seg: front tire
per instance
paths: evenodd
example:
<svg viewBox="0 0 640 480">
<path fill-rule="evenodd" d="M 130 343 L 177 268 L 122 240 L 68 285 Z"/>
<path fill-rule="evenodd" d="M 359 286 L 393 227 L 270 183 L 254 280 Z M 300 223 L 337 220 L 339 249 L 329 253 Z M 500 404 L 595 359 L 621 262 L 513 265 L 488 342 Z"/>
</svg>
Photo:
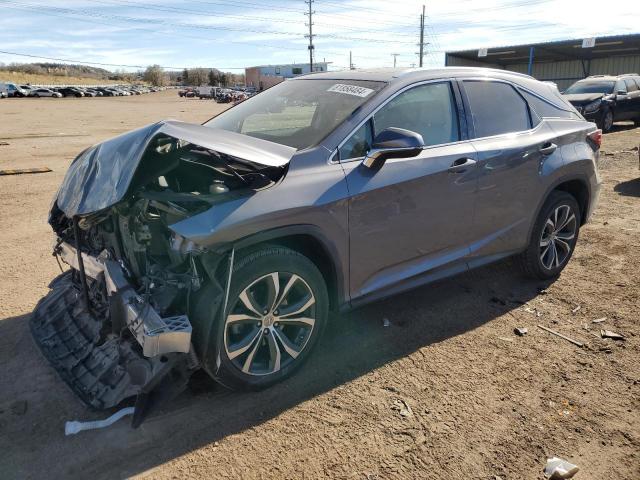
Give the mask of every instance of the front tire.
<svg viewBox="0 0 640 480">
<path fill-rule="evenodd" d="M 520 263 L 523 270 L 530 277 L 542 280 L 548 280 L 558 276 L 565 267 L 573 254 L 578 237 L 581 217 L 579 205 L 573 196 L 566 192 L 554 190 L 544 204 L 534 225 L 527 250 L 519 256 Z"/>
<path fill-rule="evenodd" d="M 598 122 L 598 127 L 605 133 L 610 132 L 613 126 L 614 117 L 613 112 L 609 107 L 602 114 L 600 122 Z"/>
<path fill-rule="evenodd" d="M 322 275 L 314 263 L 306 257 L 295 251 L 284 247 L 273 246 L 263 248 L 240 259 L 234 266 L 226 313 L 220 312 L 214 320 L 211 342 L 214 347 L 203 361 L 205 368 L 215 380 L 232 389 L 258 390 L 272 385 L 288 377 L 303 364 L 318 341 L 326 325 L 329 307 L 327 288 Z"/>
</svg>

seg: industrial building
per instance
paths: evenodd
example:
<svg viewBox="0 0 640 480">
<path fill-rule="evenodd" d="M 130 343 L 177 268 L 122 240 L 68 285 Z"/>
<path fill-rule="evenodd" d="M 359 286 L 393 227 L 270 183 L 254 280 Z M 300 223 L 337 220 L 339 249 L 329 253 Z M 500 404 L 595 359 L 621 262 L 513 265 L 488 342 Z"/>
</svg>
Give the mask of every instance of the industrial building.
<svg viewBox="0 0 640 480">
<path fill-rule="evenodd" d="M 245 81 L 247 86 L 254 87 L 259 90 L 263 90 L 283 81 L 288 78 L 292 78 L 299 75 L 311 73 L 310 66 L 308 63 L 294 63 L 292 64 L 268 65 L 249 67 L 245 69 Z M 326 72 L 327 68 L 328 62 L 318 62 L 313 65 L 313 72 Z"/>
<path fill-rule="evenodd" d="M 636 72 L 640 72 L 640 34 L 611 36 L 559 41 L 522 45 L 447 52 L 445 56 L 445 66 L 460 66 L 489 67 L 529 74 L 540 80 L 555 82 L 562 91 L 576 81 L 591 75 L 613 75 Z"/>
</svg>

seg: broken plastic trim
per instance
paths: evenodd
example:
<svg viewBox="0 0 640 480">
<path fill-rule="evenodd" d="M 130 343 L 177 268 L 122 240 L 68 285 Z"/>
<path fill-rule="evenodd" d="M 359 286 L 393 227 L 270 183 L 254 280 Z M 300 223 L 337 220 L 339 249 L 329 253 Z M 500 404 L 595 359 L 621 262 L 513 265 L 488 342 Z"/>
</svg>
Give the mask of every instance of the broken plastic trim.
<svg viewBox="0 0 640 480">
<path fill-rule="evenodd" d="M 104 274 L 107 291 L 110 297 L 118 297 L 118 303 L 121 307 L 120 312 L 124 317 L 125 322 L 129 329 L 143 349 L 143 353 L 147 358 L 171 352 L 186 353 L 190 352 L 192 327 L 186 315 L 182 315 L 165 318 L 161 318 L 155 310 L 137 294 L 133 288 L 127 281 L 119 263 L 109 258 L 108 252 L 104 251 L 98 258 L 82 253 L 80 258 L 85 267 L 86 275 L 97 280 L 99 275 Z M 79 269 L 79 257 L 75 248 L 63 241 L 59 247 L 59 254 L 63 261 L 75 269 Z"/>
</svg>

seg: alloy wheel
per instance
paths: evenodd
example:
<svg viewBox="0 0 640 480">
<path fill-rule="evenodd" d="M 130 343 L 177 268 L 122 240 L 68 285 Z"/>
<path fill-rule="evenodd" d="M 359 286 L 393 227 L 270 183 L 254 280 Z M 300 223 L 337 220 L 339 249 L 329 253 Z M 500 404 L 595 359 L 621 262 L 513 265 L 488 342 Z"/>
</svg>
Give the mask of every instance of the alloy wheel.
<svg viewBox="0 0 640 480">
<path fill-rule="evenodd" d="M 547 219 L 540 238 L 540 260 L 544 268 L 551 270 L 555 269 L 563 265 L 567 260 L 571 253 L 577 229 L 577 221 L 576 216 L 572 210 L 568 205 L 561 205 L 556 207 Z"/>
<path fill-rule="evenodd" d="M 285 272 L 272 272 L 257 279 L 243 289 L 233 303 L 225 320 L 224 331 L 224 346 L 228 357 L 234 365 L 244 373 L 250 375 L 264 375 L 273 374 L 285 368 L 298 358 L 308 343 L 316 323 L 316 300 L 312 290 L 304 279 L 298 275 Z"/>
</svg>

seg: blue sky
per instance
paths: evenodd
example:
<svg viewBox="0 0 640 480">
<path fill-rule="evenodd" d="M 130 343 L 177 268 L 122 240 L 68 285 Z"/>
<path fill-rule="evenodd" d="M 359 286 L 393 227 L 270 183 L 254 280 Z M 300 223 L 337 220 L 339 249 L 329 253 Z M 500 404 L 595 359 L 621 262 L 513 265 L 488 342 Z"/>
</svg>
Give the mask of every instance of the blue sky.
<svg viewBox="0 0 640 480">
<path fill-rule="evenodd" d="M 240 73 L 245 66 L 308 61 L 306 15 L 308 7 L 303 0 L 191 0 L 182 2 L 174 0 L 0 0 L 0 50 L 25 54 L 112 64 L 108 69 L 136 70 L 136 66 L 156 63 L 168 67 L 211 67 Z M 456 2 L 432 1 L 427 3 L 427 25 L 425 66 L 442 66 L 446 50 L 500 46 L 531 42 L 640 32 L 640 8 L 635 1 L 617 2 L 608 9 L 603 1 L 581 0 L 461 0 Z M 389 1 L 375 0 L 315 0 L 313 4 L 316 60 L 333 62 L 332 69 L 348 68 L 350 50 L 356 67 L 384 67 L 393 65 L 393 54 L 397 52 L 397 66 L 417 64 L 419 16 L 423 2 L 410 0 Z M 36 61 L 40 60 L 0 53 L 1 63 Z"/>
</svg>

